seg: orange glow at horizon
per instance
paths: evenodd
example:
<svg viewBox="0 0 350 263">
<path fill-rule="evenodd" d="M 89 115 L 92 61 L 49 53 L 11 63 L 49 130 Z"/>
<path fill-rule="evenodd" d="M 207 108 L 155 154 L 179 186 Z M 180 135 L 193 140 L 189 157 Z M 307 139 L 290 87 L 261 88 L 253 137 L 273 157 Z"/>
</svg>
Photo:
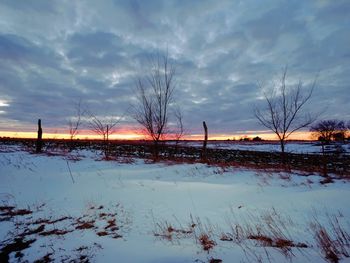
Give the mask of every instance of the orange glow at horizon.
<svg viewBox="0 0 350 263">
<path fill-rule="evenodd" d="M 249 134 L 215 134 L 209 135 L 209 140 L 238 140 L 241 138 L 249 138 L 251 139 L 257 136 L 265 140 L 277 140 L 277 136 L 272 133 L 253 133 L 249 132 Z M 108 137 L 112 140 L 136 140 L 147 139 L 147 136 L 144 135 L 131 130 L 122 130 L 111 135 Z M 21 138 L 37 138 L 37 132 L 26 132 L 4 131 L 0 131 L 0 137 Z M 43 133 L 43 139 L 70 139 L 70 134 L 66 133 L 50 132 Z M 313 140 L 310 132 L 295 132 L 287 139 L 292 140 Z M 89 131 L 84 131 L 73 137 L 76 139 L 101 139 L 101 135 L 94 134 Z M 203 140 L 203 134 L 192 134 L 186 135 L 181 139 L 186 140 Z"/>
<path fill-rule="evenodd" d="M 109 138 L 112 140 L 116 139 L 117 140 L 135 140 L 144 139 L 144 135 L 137 133 L 131 130 L 120 130 L 120 131 L 110 135 Z M 0 137 L 21 138 L 37 138 L 37 132 L 19 131 L 18 132 L 12 131 L 0 131 Z M 61 132 L 52 132 L 50 131 L 46 132 L 44 131 L 42 135 L 44 139 L 70 139 L 70 133 Z M 87 130 L 81 130 L 80 133 L 74 136 L 74 139 L 101 139 L 102 136 L 91 132 Z"/>
<path fill-rule="evenodd" d="M 249 138 L 251 139 L 258 136 L 259 137 L 265 140 L 278 140 L 276 134 L 272 133 L 262 133 L 258 131 L 256 133 L 248 132 L 250 133 L 232 134 L 215 134 L 209 135 L 208 141 L 209 140 L 238 140 L 241 138 Z M 301 132 L 296 132 L 291 135 L 288 139 L 289 140 L 312 140 L 315 138 L 313 138 L 311 133 L 307 131 L 306 132 L 300 131 Z M 186 136 L 186 139 L 193 140 L 202 140 L 204 136 L 203 134 L 192 134 L 194 135 L 190 135 Z"/>
</svg>

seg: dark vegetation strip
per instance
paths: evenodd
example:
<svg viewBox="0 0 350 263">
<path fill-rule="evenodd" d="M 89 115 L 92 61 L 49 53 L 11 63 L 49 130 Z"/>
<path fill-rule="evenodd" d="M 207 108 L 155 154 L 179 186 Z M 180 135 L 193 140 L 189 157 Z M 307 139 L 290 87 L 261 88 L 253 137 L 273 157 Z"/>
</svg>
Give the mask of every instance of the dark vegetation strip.
<svg viewBox="0 0 350 263">
<path fill-rule="evenodd" d="M 279 152 L 271 152 L 223 149 L 214 149 L 208 148 L 205 163 L 222 165 L 246 167 L 258 169 L 297 170 L 311 173 L 315 172 L 323 174 L 334 174 L 345 177 L 350 177 L 350 155 L 342 153 L 329 153 L 325 155 L 317 154 L 293 153 L 285 153 L 284 159 Z M 154 148 L 152 142 L 146 141 L 109 141 L 109 155 L 112 159 L 116 157 L 133 157 L 153 159 Z M 196 147 L 164 144 L 159 146 L 158 160 L 165 160 L 183 162 L 204 162 L 201 159 L 201 147 Z M 68 149 L 105 150 L 105 146 L 102 141 L 94 140 L 78 140 L 72 142 L 68 140 L 44 140 L 45 145 L 44 150 L 48 153 L 61 148 Z M 35 140 L 29 139 L 1 139 L 1 144 L 20 144 L 30 151 L 34 151 L 35 147 Z"/>
</svg>

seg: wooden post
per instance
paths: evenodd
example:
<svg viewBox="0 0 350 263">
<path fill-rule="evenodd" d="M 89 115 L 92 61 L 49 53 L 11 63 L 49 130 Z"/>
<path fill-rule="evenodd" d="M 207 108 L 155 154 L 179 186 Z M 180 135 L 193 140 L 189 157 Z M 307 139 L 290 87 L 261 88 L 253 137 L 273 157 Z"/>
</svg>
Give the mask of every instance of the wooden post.
<svg viewBox="0 0 350 263">
<path fill-rule="evenodd" d="M 204 138 L 202 150 L 201 158 L 203 161 L 206 160 L 206 151 L 208 136 L 208 131 L 207 126 L 205 121 L 203 121 L 204 134 Z"/>
<path fill-rule="evenodd" d="M 36 153 L 40 153 L 42 150 L 42 134 L 41 119 L 38 119 L 38 129 L 37 136 L 36 149 Z"/>
<path fill-rule="evenodd" d="M 106 128 L 106 138 L 105 136 L 106 140 L 104 142 L 105 153 L 105 157 L 108 161 L 109 157 L 109 125 L 107 125 Z"/>
</svg>

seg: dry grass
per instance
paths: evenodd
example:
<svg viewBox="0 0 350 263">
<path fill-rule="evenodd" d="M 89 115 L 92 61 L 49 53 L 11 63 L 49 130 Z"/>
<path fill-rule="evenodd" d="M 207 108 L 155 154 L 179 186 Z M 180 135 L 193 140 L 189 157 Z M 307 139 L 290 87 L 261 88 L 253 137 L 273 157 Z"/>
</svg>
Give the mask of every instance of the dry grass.
<svg viewBox="0 0 350 263">
<path fill-rule="evenodd" d="M 90 229 L 95 227 L 94 223 L 96 222 L 92 221 L 88 221 L 86 222 L 78 220 L 77 223 L 76 229 L 81 230 Z"/>
<path fill-rule="evenodd" d="M 209 261 L 209 263 L 219 263 L 224 262 L 220 259 L 214 258 L 211 258 Z"/>
<path fill-rule="evenodd" d="M 122 207 L 118 205 L 112 210 L 117 213 L 112 213 L 102 205 L 96 206 L 89 206 L 88 213 L 77 218 L 66 216 L 56 218 L 48 217 L 43 217 L 43 214 L 38 214 L 43 205 L 32 208 L 24 209 L 19 209 L 14 206 L 4 205 L 0 207 L 0 223 L 3 221 L 10 221 L 14 223 L 15 229 L 8 232 L 6 236 L 10 237 L 6 240 L 0 240 L 0 262 L 8 262 L 10 253 L 14 253 L 20 260 L 24 255 L 21 251 L 28 248 L 39 239 L 46 238 L 51 239 L 57 237 L 63 237 L 68 234 L 77 231 L 92 231 L 99 237 L 103 237 L 107 236 L 114 239 L 121 238 L 120 231 L 126 231 L 123 223 L 127 224 L 127 220 L 123 219 L 123 215 L 119 217 L 119 212 L 123 213 Z M 94 254 L 86 254 L 87 250 L 83 254 L 79 253 L 74 261 L 70 256 L 66 255 L 62 258 L 62 262 L 89 262 Z M 55 252 L 51 253 L 47 253 L 44 257 L 37 259 L 37 262 L 51 262 Z M 119 226 L 117 226 L 117 214 L 118 218 Z"/>
<path fill-rule="evenodd" d="M 154 223 L 155 229 L 152 234 L 157 237 L 167 241 L 174 242 L 174 241 L 178 242 L 182 239 L 190 239 L 194 240 L 196 244 L 199 244 L 202 250 L 208 252 L 214 248 L 217 244 L 213 237 L 214 235 L 214 227 L 208 222 L 207 224 L 203 224 L 199 218 L 194 218 L 190 215 L 190 221 L 185 228 L 177 219 L 177 224 L 172 224 L 167 221 L 158 221 Z"/>
<path fill-rule="evenodd" d="M 30 223 L 32 224 L 53 224 L 67 220 L 70 220 L 74 218 L 71 217 L 66 216 L 53 220 L 42 218 L 37 219 L 34 221 Z"/>
<path fill-rule="evenodd" d="M 189 228 L 185 228 L 180 225 L 176 227 L 167 221 L 162 221 L 164 222 L 156 222 L 155 225 L 155 230 L 153 231 L 153 235 L 169 241 L 174 241 L 172 240 L 177 239 L 186 238 L 190 236 L 194 233 L 194 229 L 195 225 L 192 224 Z"/>
<path fill-rule="evenodd" d="M 330 177 L 328 176 L 324 178 L 325 179 L 320 180 L 320 184 L 324 184 L 322 185 L 332 183 L 335 181 Z"/>
<path fill-rule="evenodd" d="M 199 237 L 198 239 L 201 245 L 203 250 L 208 252 L 212 249 L 213 249 L 216 244 L 216 242 L 209 237 L 208 234 L 202 233 Z"/>
<path fill-rule="evenodd" d="M 345 258 L 350 258 L 350 242 L 349 223 L 345 221 L 344 217 L 340 212 L 336 215 L 322 212 L 322 224 L 320 220 L 321 216 L 315 213 L 312 223 L 310 223 L 315 243 L 315 245 L 311 245 L 307 243 L 294 241 L 292 237 L 297 235 L 289 233 L 291 229 L 297 229 L 292 220 L 288 216 L 283 216 L 274 209 L 273 209 L 259 215 L 248 214 L 246 218 L 240 218 L 240 220 L 229 220 L 230 231 L 221 233 L 220 240 L 226 242 L 232 242 L 238 245 L 244 252 L 249 261 L 257 262 L 261 262 L 265 259 L 271 262 L 272 258 L 270 251 L 266 248 L 273 248 L 280 252 L 286 259 L 291 260 L 295 257 L 295 249 L 304 255 L 303 249 L 317 247 L 322 257 L 330 263 L 336 263 Z M 259 247 L 263 249 L 262 253 L 254 247 Z"/>
<path fill-rule="evenodd" d="M 106 236 L 109 234 L 105 231 L 100 231 L 96 233 L 98 236 Z"/>
<path fill-rule="evenodd" d="M 222 233 L 220 239 L 222 241 L 233 241 L 234 240 L 231 236 L 231 235 L 226 233 Z"/>
<path fill-rule="evenodd" d="M 16 216 L 21 216 L 28 215 L 33 213 L 33 211 L 29 209 L 15 209 L 15 207 L 13 206 L 0 206 L 0 221 L 7 221 L 7 220 Z"/>
<path fill-rule="evenodd" d="M 333 263 L 337 263 L 341 259 L 350 257 L 350 239 L 349 224 L 347 221 L 347 226 L 344 226 L 345 223 L 342 223 L 341 219 L 341 215 L 334 215 L 326 214 L 326 220 L 323 224 L 320 221 L 317 214 L 315 213 L 313 222 L 310 224 L 312 229 L 317 246 L 320 251 L 321 255 L 329 262 Z"/>
<path fill-rule="evenodd" d="M 231 231 L 222 233 L 220 239 L 222 241 L 235 243 L 243 250 L 248 260 L 256 262 L 262 262 L 264 258 L 270 260 L 271 256 L 270 251 L 266 248 L 271 248 L 275 249 L 283 255 L 286 259 L 291 260 L 295 255 L 293 249 L 302 249 L 310 247 L 305 242 L 294 242 L 289 229 L 296 227 L 290 217 L 284 216 L 279 213 L 274 208 L 258 215 L 249 213 L 245 216 L 238 219 L 232 213 L 233 217 L 227 220 Z M 262 252 L 260 249 L 256 249 L 256 247 L 262 248 Z"/>
<path fill-rule="evenodd" d="M 73 232 L 73 230 L 67 230 L 53 229 L 53 230 L 42 232 L 39 233 L 40 236 L 50 236 L 54 235 L 61 236 L 66 235 L 68 233 Z"/>
<path fill-rule="evenodd" d="M 36 240 L 37 239 L 33 239 L 25 240 L 22 238 L 15 238 L 12 242 L 7 244 L 1 248 L 0 253 L 0 261 L 3 262 L 9 262 L 10 254 L 14 252 L 18 253 L 18 255 L 21 255 L 21 251 L 26 249 L 30 247 Z"/>
</svg>

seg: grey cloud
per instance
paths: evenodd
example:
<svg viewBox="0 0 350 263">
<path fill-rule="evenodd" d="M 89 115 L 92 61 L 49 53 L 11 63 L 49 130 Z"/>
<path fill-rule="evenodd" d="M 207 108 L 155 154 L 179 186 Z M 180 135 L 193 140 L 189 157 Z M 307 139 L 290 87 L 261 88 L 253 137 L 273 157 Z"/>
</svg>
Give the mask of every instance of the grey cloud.
<svg viewBox="0 0 350 263">
<path fill-rule="evenodd" d="M 347 24 L 349 23 L 349 19 L 350 5 L 349 1 L 345 0 L 340 0 L 338 1 L 324 1 L 319 7 L 317 14 L 318 17 L 322 19 L 319 20 L 326 22 L 324 23 L 332 23 L 339 24 L 339 21 L 345 22 Z"/>
<path fill-rule="evenodd" d="M 194 132 L 201 132 L 201 121 L 206 120 L 211 130 L 220 133 L 232 133 L 236 130 L 262 130 L 253 116 L 254 105 L 260 105 L 258 84 L 262 83 L 266 88 L 271 87 L 273 80 L 278 79 L 284 67 L 288 64 L 290 81 L 303 80 L 307 87 L 319 72 L 317 83 L 310 109 L 320 110 L 328 103 L 327 117 L 350 118 L 350 111 L 343 107 L 349 98 L 348 93 L 350 78 L 350 38 L 348 32 L 350 22 L 347 15 L 350 5 L 348 1 L 241 1 L 160 1 L 156 0 L 144 1 L 108 0 L 103 2 L 89 1 L 37 1 L 31 2 L 3 1 L 0 5 L 1 24 L 0 35 L 0 99 L 10 100 L 10 105 L 0 117 L 26 126 L 41 114 L 47 125 L 54 127 L 66 125 L 66 120 L 73 112 L 73 104 L 80 99 L 95 114 L 122 114 L 129 109 L 134 93 L 134 82 L 136 78 L 145 76 L 149 70 L 149 59 L 158 54 L 165 54 L 167 48 L 171 60 L 176 66 L 177 103 L 184 112 L 186 125 Z M 129 118 L 127 125 L 137 125 Z"/>
<path fill-rule="evenodd" d="M 110 33 L 100 32 L 96 32 L 89 34 L 75 34 L 70 37 L 67 41 L 68 49 L 67 55 L 73 64 L 80 66 L 91 67 L 112 67 L 126 62 L 123 56 L 119 54 L 123 51 L 123 41 L 118 37 Z"/>
<path fill-rule="evenodd" d="M 51 12 L 55 13 L 55 5 L 54 1 L 39 0 L 31 1 L 18 1 L 6 0 L 2 0 L 2 4 L 16 10 L 27 11 L 46 12 Z"/>
<path fill-rule="evenodd" d="M 26 39 L 16 35 L 2 34 L 4 35 L 0 35 L 0 56 L 2 60 L 8 61 L 12 61 L 19 64 L 36 64 L 42 66 L 47 66 L 52 67 L 59 68 L 57 61 L 61 59 L 54 51 L 46 47 L 39 46 L 34 44 Z"/>
</svg>

